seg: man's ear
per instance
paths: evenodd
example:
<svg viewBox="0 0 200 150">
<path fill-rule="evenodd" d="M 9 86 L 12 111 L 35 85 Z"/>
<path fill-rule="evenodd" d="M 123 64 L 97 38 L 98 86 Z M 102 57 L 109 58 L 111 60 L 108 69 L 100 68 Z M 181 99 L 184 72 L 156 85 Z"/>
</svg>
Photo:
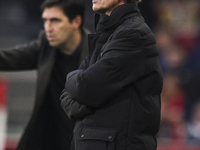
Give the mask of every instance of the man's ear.
<svg viewBox="0 0 200 150">
<path fill-rule="evenodd" d="M 82 22 L 82 17 L 79 15 L 77 15 L 72 21 L 72 23 L 74 27 L 74 29 L 77 29 L 81 26 Z"/>
</svg>

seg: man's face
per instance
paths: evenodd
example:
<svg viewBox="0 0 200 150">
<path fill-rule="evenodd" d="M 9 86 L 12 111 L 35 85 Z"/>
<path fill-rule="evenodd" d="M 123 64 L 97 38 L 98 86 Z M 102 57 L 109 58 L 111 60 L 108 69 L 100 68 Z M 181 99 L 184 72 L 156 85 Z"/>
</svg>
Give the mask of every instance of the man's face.
<svg viewBox="0 0 200 150">
<path fill-rule="evenodd" d="M 46 34 L 47 39 L 52 47 L 61 48 L 65 46 L 67 41 L 68 42 L 73 33 L 73 24 L 71 23 L 70 22 L 68 18 L 64 13 L 62 9 L 60 7 L 54 6 L 56 7 L 45 8 L 42 14 L 42 18 L 44 22 L 44 27 Z"/>
<path fill-rule="evenodd" d="M 93 4 L 93 10 L 96 11 L 102 12 L 108 15 L 110 15 L 110 14 L 114 8 L 118 6 L 119 4 L 119 0 L 92 0 Z"/>
</svg>

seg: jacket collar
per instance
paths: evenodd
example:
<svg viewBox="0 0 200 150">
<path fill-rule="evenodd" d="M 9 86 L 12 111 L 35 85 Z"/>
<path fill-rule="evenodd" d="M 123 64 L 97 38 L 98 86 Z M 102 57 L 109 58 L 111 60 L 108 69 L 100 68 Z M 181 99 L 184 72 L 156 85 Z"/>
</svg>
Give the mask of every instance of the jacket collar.
<svg viewBox="0 0 200 150">
<path fill-rule="evenodd" d="M 124 4 L 117 7 L 113 10 L 110 16 L 103 14 L 95 14 L 95 30 L 98 32 L 113 30 L 117 27 L 125 20 L 129 18 L 133 15 L 132 14 L 137 12 L 140 13 L 140 12 L 136 4 L 134 3 L 132 4 Z"/>
</svg>

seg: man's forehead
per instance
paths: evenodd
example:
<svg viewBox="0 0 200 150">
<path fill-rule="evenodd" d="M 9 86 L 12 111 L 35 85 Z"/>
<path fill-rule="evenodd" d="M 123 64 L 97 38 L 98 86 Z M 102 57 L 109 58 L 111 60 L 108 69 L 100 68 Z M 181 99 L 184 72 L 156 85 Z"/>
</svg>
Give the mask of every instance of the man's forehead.
<svg viewBox="0 0 200 150">
<path fill-rule="evenodd" d="M 55 7 L 51 7 L 45 8 L 42 14 L 42 18 L 58 18 L 67 17 L 64 13 L 62 9 L 60 7 L 56 6 Z"/>
</svg>

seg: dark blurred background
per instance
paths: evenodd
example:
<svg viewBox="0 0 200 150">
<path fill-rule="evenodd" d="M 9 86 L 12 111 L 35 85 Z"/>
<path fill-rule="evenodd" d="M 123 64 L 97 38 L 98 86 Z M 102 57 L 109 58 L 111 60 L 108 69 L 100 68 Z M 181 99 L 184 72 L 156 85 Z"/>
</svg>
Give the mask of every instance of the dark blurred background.
<svg viewBox="0 0 200 150">
<path fill-rule="evenodd" d="M 144 0 L 139 5 L 140 10 L 146 22 L 152 30 L 155 35 L 157 40 L 157 44 L 160 54 L 160 59 L 163 71 L 164 79 L 164 83 L 161 98 L 162 102 L 161 119 L 161 127 L 158 136 L 158 150 L 200 150 L 200 64 L 200 46 L 199 39 L 200 15 L 199 17 L 200 0 Z M 25 72 L 0 72 L 0 142 L 0 150 L 14 150 L 29 118 L 33 107 L 34 99 L 35 87 L 36 71 L 29 71 Z M 20 44 L 26 43 L 31 41 L 37 39 L 39 31 L 44 28 L 41 18 L 40 4 L 44 1 L 40 0 L 29 1 L 27 0 L 8 0 L 4 1 L 0 1 L 0 47 L 5 48 Z M 93 14 L 91 0 L 86 0 L 85 26 L 94 33 L 93 20 Z M 6 106 L 4 101 L 6 101 Z"/>
</svg>

